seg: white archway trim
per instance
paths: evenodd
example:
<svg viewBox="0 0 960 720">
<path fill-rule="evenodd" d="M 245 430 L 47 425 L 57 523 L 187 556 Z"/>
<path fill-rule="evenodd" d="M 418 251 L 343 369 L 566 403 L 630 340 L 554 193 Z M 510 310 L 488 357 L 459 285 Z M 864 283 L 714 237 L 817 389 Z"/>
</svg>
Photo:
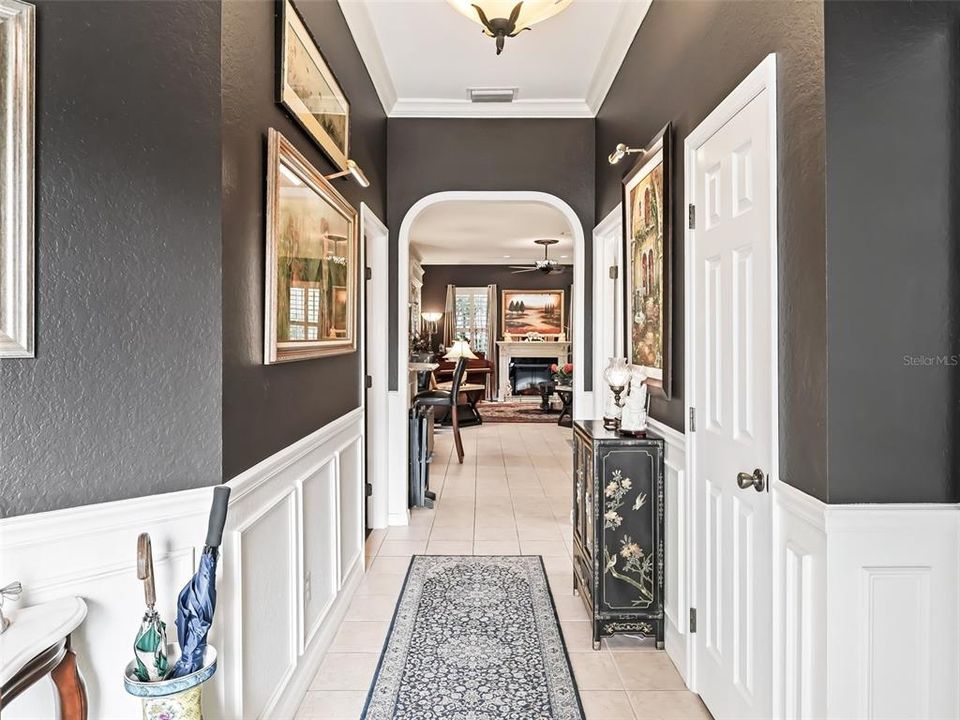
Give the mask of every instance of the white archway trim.
<svg viewBox="0 0 960 720">
<path fill-rule="evenodd" d="M 406 506 L 408 449 L 407 444 L 407 417 L 410 399 L 407 363 L 402 359 L 408 357 L 409 339 L 408 305 L 409 301 L 409 284 L 406 280 L 410 257 L 410 234 L 417 218 L 428 207 L 450 201 L 503 202 L 538 202 L 554 207 L 566 218 L 574 244 L 573 317 L 574 406 L 577 418 L 593 416 L 593 395 L 584 391 L 585 265 L 585 237 L 580 219 L 567 203 L 552 194 L 534 191 L 444 191 L 425 196 L 412 206 L 406 214 L 399 229 L 397 260 L 398 264 L 397 323 L 397 390 L 390 392 L 390 450 L 391 462 L 389 508 L 389 524 L 407 524 L 409 514 Z"/>
</svg>

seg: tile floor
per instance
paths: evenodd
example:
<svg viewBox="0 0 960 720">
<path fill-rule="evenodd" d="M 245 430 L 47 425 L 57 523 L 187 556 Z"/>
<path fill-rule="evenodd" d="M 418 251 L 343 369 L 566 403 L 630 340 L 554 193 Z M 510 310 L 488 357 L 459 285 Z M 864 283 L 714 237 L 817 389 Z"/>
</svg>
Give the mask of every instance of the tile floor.
<svg viewBox="0 0 960 720">
<path fill-rule="evenodd" d="M 587 616 L 581 600 L 572 594 L 571 555 L 571 431 L 551 424 L 490 424 L 462 431 L 466 454 L 463 466 L 457 463 L 449 431 L 438 432 L 430 482 L 439 499 L 434 510 L 414 510 L 409 526 L 371 532 L 367 542 L 367 573 L 297 715 L 297 720 L 356 720 L 360 714 L 412 554 L 542 554 L 588 720 L 663 720 L 710 719 L 709 713 L 695 694 L 686 691 L 681 677 L 666 654 L 643 641 L 621 636 L 604 642 L 602 651 L 592 651 Z"/>
</svg>

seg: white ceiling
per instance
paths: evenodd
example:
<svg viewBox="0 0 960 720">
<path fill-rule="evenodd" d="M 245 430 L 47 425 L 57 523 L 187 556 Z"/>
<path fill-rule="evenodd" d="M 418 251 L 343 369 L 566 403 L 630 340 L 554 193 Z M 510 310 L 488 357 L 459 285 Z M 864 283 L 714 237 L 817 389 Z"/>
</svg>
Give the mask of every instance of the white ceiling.
<svg viewBox="0 0 960 720">
<path fill-rule="evenodd" d="M 573 244 L 568 221 L 561 212 L 549 205 L 535 202 L 449 201 L 427 207 L 416 219 L 411 229 L 411 253 L 424 264 L 489 264 L 522 265 L 530 264 L 543 257 L 543 248 L 532 241 L 539 238 L 555 238 L 561 242 L 550 247 L 549 257 L 565 264 L 573 264 Z"/>
<path fill-rule="evenodd" d="M 597 113 L 652 0 L 575 0 L 567 9 L 513 38 L 508 38 L 502 55 L 496 57 L 494 40 L 481 34 L 481 27 L 463 16 L 443 0 L 338 0 L 388 116 L 397 117 L 592 117 Z M 513 103 L 470 103 L 466 93 L 471 88 L 517 88 L 519 94 Z"/>
</svg>

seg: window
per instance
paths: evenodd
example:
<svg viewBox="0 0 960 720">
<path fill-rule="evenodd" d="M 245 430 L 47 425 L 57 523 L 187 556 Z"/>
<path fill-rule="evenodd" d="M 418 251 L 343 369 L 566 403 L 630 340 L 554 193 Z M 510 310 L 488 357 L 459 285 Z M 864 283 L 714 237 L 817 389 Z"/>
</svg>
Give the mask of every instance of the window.
<svg viewBox="0 0 960 720">
<path fill-rule="evenodd" d="M 471 347 L 474 352 L 489 355 L 489 341 L 487 323 L 487 287 L 456 287 L 455 331 L 457 336 L 465 336 Z"/>
</svg>

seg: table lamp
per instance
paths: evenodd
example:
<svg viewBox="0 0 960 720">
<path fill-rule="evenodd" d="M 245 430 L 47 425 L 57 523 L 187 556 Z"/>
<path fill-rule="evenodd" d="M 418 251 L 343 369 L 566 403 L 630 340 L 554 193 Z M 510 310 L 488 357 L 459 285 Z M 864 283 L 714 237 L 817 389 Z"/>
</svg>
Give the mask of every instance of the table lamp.
<svg viewBox="0 0 960 720">
<path fill-rule="evenodd" d="M 611 390 L 613 403 L 608 402 L 604 414 L 604 428 L 615 431 L 619 426 L 621 408 L 622 408 L 621 396 L 631 377 L 631 371 L 624 357 L 609 358 L 608 366 L 604 371 L 604 378 Z"/>
<path fill-rule="evenodd" d="M 462 339 L 458 339 L 451 345 L 444 357 L 445 360 L 457 360 L 463 357 L 470 359 L 478 359 L 471 349 L 467 340 Z"/>
</svg>

